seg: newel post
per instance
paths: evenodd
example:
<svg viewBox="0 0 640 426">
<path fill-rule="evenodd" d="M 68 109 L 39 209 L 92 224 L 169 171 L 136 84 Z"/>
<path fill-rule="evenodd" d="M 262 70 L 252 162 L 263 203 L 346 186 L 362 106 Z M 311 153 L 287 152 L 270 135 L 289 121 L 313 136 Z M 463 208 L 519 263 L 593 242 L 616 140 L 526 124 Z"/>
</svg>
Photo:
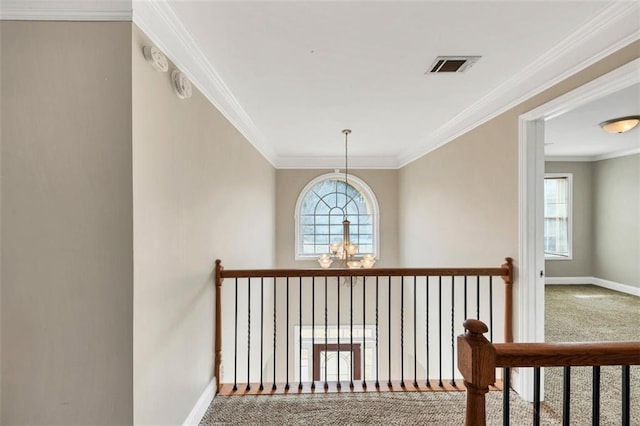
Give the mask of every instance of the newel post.
<svg viewBox="0 0 640 426">
<path fill-rule="evenodd" d="M 466 426 L 486 426 L 485 395 L 489 390 L 489 385 L 495 383 L 496 353 L 494 346 L 482 335 L 488 331 L 488 327 L 483 322 L 473 319 L 469 319 L 464 322 L 465 334 L 457 337 L 458 349 L 458 368 L 462 374 L 467 391 L 465 421 Z"/>
<path fill-rule="evenodd" d="M 215 263 L 216 309 L 215 320 L 216 321 L 215 328 L 215 349 L 214 372 L 216 379 L 216 394 L 220 392 L 221 384 L 220 370 L 222 359 L 221 343 L 222 341 L 222 285 L 223 280 L 221 273 L 224 268 L 221 264 L 221 260 L 217 259 Z"/>
<path fill-rule="evenodd" d="M 507 274 L 503 275 L 502 278 L 505 283 L 505 323 L 504 338 L 506 343 L 513 343 L 513 332 L 512 323 L 513 315 L 512 311 L 513 301 L 513 297 L 512 293 L 513 287 L 513 277 L 514 273 L 513 266 L 513 259 L 510 257 L 505 258 L 506 262 L 500 267 L 508 269 Z"/>
</svg>

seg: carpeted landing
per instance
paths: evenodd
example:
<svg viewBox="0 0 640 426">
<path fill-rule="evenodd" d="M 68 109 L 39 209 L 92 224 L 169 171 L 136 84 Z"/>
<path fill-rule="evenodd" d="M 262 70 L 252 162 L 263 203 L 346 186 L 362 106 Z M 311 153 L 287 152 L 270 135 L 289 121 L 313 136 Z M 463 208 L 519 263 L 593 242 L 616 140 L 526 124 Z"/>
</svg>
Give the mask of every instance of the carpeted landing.
<svg viewBox="0 0 640 426">
<path fill-rule="evenodd" d="M 289 425 L 464 425 L 465 392 L 391 392 L 375 394 L 334 394 L 225 397 L 217 396 L 202 420 L 201 425 L 268 425 L 272 426 Z M 512 391 L 511 404 L 511 425 L 531 424 L 532 414 L 531 405 L 522 401 Z M 489 392 L 487 399 L 487 425 L 502 425 L 502 392 Z M 541 425 L 558 425 L 560 420 L 552 413 L 542 410 Z"/>
<path fill-rule="evenodd" d="M 640 341 L 640 297 L 626 294 L 591 285 L 546 285 L 545 290 L 546 313 L 545 318 L 545 333 L 547 342 L 616 341 Z M 576 367 L 571 369 L 571 425 L 591 425 L 592 395 L 592 367 Z M 621 367 L 601 367 L 601 426 L 616 426 L 621 424 Z M 545 407 L 559 416 L 562 412 L 562 368 L 545 368 Z M 631 366 L 631 425 L 640 426 L 640 366 Z"/>
</svg>

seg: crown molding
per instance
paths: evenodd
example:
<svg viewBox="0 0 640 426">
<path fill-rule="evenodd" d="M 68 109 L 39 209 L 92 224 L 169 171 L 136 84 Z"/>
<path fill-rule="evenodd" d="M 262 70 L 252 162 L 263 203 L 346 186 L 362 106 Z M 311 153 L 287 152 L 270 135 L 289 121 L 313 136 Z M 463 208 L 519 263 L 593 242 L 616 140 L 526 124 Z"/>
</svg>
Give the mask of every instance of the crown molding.
<svg viewBox="0 0 640 426">
<path fill-rule="evenodd" d="M 614 152 L 592 156 L 545 156 L 545 162 L 593 162 L 617 158 L 640 154 L 640 148 L 633 148 L 635 149 Z"/>
<path fill-rule="evenodd" d="M 636 148 L 634 149 L 604 154 L 593 157 L 595 159 L 592 161 L 598 161 L 611 159 L 634 155 L 636 154 L 640 154 L 640 148 Z"/>
<path fill-rule="evenodd" d="M 0 20 L 122 21 L 133 21 L 172 61 L 243 136 L 276 168 L 334 168 L 342 165 L 342 159 L 337 157 L 279 157 L 262 134 L 201 50 L 188 30 L 174 13 L 168 2 L 160 1 L 116 0 L 86 1 L 68 0 L 2 0 L 0 7 Z M 640 12 L 640 4 L 634 1 L 620 1 L 613 4 L 594 17 L 566 39 L 511 78 L 417 143 L 415 147 L 402 153 L 395 158 L 385 157 L 352 157 L 351 162 L 356 168 L 400 168 L 429 153 L 576 73 L 640 38 L 637 16 Z M 566 68 L 567 63 L 576 65 Z"/>
<path fill-rule="evenodd" d="M 21 20 L 44 21 L 132 21 L 132 0 L 91 1 L 51 0 L 47 1 L 39 0 L 3 0 L 0 5 L 0 20 Z"/>
<path fill-rule="evenodd" d="M 317 157 L 301 156 L 292 156 L 288 157 L 279 157 L 275 168 L 282 169 L 341 169 L 344 165 L 344 157 L 334 156 Z M 349 169 L 398 169 L 398 165 L 394 158 L 389 156 L 349 156 Z"/>
<path fill-rule="evenodd" d="M 594 79 L 589 82 L 521 115 L 523 119 L 529 120 L 542 118 L 549 120 L 557 117 L 582 105 L 589 103 L 620 90 L 624 89 L 640 82 L 640 58 L 637 58 L 601 76 Z"/>
<path fill-rule="evenodd" d="M 545 156 L 544 158 L 545 162 L 593 162 L 595 157 L 591 156 Z"/>
<path fill-rule="evenodd" d="M 210 62 L 200 48 L 190 32 L 182 23 L 167 2 L 153 1 L 134 1 L 135 5 L 133 16 L 134 23 L 170 58 L 174 65 L 187 75 L 192 82 L 200 91 L 251 144 L 275 167 L 277 157 L 273 148 L 268 145 L 264 137 Z"/>
<path fill-rule="evenodd" d="M 450 120 L 420 142 L 412 149 L 400 154 L 397 163 L 402 167 L 435 150 L 490 120 L 573 75 L 640 38 L 640 30 L 637 19 L 640 9 L 638 2 L 624 1 L 614 3 L 592 18 L 570 36 L 526 67 L 520 72 Z M 574 65 L 567 68 L 566 63 Z"/>
</svg>

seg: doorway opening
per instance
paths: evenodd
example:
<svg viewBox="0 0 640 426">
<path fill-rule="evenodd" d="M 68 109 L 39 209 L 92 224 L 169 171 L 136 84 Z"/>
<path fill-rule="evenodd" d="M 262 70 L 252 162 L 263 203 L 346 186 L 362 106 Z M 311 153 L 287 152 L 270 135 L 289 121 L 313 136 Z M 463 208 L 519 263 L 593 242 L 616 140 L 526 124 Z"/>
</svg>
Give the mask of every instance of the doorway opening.
<svg viewBox="0 0 640 426">
<path fill-rule="evenodd" d="M 545 122 L 585 104 L 640 82 L 640 59 L 636 59 L 594 80 L 524 114 L 519 117 L 519 254 L 520 264 L 517 272 L 519 285 L 518 308 L 519 315 L 518 328 L 519 340 L 529 342 L 544 342 L 545 295 L 544 290 L 545 279 L 544 230 L 544 162 Z M 514 386 L 525 400 L 532 400 L 533 372 L 524 371 L 514 376 Z"/>
<path fill-rule="evenodd" d="M 325 381 L 325 373 L 327 381 L 369 380 L 375 377 L 376 349 L 376 330 L 375 325 L 367 324 L 354 324 L 352 325 L 327 325 L 326 330 L 324 325 L 314 327 L 303 325 L 301 331 L 299 325 L 294 327 L 295 336 L 294 341 L 294 380 L 303 382 L 318 381 Z"/>
</svg>

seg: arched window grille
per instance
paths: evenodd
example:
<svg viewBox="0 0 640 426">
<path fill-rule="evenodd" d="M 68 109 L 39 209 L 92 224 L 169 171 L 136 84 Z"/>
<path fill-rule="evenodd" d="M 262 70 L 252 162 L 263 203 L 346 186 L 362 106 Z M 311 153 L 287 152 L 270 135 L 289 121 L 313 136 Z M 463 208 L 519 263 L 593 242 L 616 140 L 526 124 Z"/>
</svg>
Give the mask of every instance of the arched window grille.
<svg viewBox="0 0 640 426">
<path fill-rule="evenodd" d="M 352 175 L 348 175 L 348 184 L 345 183 L 344 175 L 337 172 L 320 176 L 309 182 L 301 192 L 296 205 L 296 259 L 314 258 L 320 254 L 329 252 L 329 244 L 341 242 L 343 237 L 343 221 L 346 217 L 351 222 L 349 230 L 351 243 L 359 246 L 358 254 L 371 253 L 379 257 L 378 248 L 378 204 L 372 191 L 364 181 Z"/>
</svg>

